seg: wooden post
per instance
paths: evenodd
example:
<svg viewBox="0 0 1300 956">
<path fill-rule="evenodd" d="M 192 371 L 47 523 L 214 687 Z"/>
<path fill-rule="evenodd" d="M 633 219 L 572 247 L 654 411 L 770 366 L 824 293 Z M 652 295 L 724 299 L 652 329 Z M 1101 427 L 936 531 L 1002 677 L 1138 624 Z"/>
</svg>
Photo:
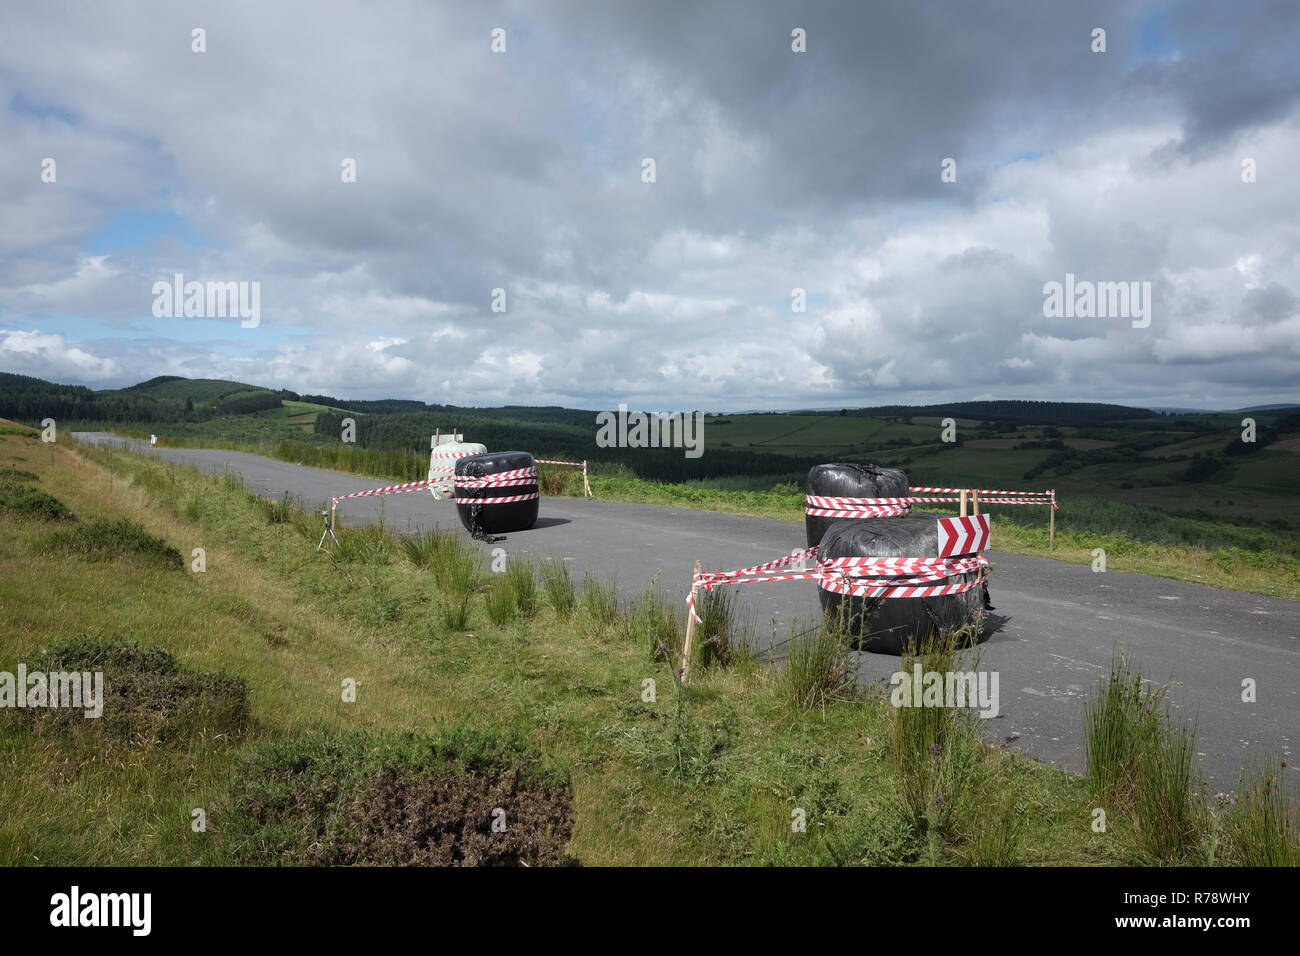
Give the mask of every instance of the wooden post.
<svg viewBox="0 0 1300 956">
<path fill-rule="evenodd" d="M 691 592 L 692 599 L 688 619 L 682 658 L 682 668 L 681 681 L 684 686 L 688 681 L 690 657 L 692 650 L 695 626 L 695 599 L 698 595 L 696 580 L 701 570 L 701 561 L 696 559 Z"/>
<path fill-rule="evenodd" d="M 440 427 L 436 428 L 433 446 L 435 450 L 439 442 L 440 432 Z"/>
<path fill-rule="evenodd" d="M 1056 508 L 1055 504 L 1054 489 L 1051 494 L 1051 498 L 1049 502 L 1049 551 L 1054 549 L 1054 535 L 1055 513 Z"/>
<path fill-rule="evenodd" d="M 960 517 L 967 517 L 967 490 L 963 489 L 960 492 Z"/>
<path fill-rule="evenodd" d="M 979 507 L 978 491 L 972 491 L 973 509 L 973 515 L 977 516 L 980 514 Z"/>
</svg>

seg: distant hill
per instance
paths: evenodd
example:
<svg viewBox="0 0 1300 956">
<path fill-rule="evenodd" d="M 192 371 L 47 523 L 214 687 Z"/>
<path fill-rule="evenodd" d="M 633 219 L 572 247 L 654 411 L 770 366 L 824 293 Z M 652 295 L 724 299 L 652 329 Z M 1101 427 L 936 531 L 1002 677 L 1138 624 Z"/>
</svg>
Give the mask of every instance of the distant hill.
<svg viewBox="0 0 1300 956">
<path fill-rule="evenodd" d="M 81 421 L 196 422 L 219 416 L 249 414 L 280 408 L 283 401 L 308 403 L 357 414 L 396 415 L 432 413 L 440 417 L 488 419 L 586 426 L 591 422 L 593 411 L 554 406 L 511 406 L 479 407 L 432 404 L 408 399 L 351 400 L 316 394 L 301 394 L 285 389 L 275 390 L 244 382 L 163 375 L 120 389 L 92 390 L 83 386 L 63 385 L 28 376 L 0 372 L 0 415 L 30 422 L 45 417 Z M 1223 414 L 1280 412 L 1300 408 L 1296 403 L 1261 405 L 1226 412 L 1200 409 L 1168 408 L 1153 409 L 1112 404 L 1011 400 L 993 400 L 922 405 L 889 405 L 847 409 L 753 412 L 765 415 L 801 414 L 822 416 L 839 415 L 867 418 L 944 417 L 1025 425 L 1094 426 L 1148 418 L 1163 414 Z"/>
<path fill-rule="evenodd" d="M 1224 410 L 1186 407 L 1160 406 L 1151 409 L 1156 412 L 1174 414 L 1233 414 L 1251 412 L 1260 412 L 1283 411 L 1300 408 L 1300 404 L 1292 403 L 1276 403 Z"/>
<path fill-rule="evenodd" d="M 189 379 L 173 376 L 161 376 L 124 389 L 94 391 L 83 386 L 62 385 L 27 376 L 0 372 L 0 415 L 31 423 L 49 416 L 62 421 L 134 422 L 149 423 L 200 421 L 216 416 L 246 414 L 281 407 L 282 398 L 293 396 L 292 392 L 276 392 L 249 384 L 219 380 Z"/>
</svg>

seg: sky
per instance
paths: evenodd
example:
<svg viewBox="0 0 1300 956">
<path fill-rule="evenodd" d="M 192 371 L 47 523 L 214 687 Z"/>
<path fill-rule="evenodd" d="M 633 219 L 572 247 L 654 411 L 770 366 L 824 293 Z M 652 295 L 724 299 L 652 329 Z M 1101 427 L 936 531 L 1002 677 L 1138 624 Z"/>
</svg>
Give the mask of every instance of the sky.
<svg viewBox="0 0 1300 956">
<path fill-rule="evenodd" d="M 98 388 L 122 387 L 157 375 L 222 378 L 350 399 L 393 397 L 450 404 L 741 410 L 1026 399 L 1221 408 L 1300 400 L 1300 5 L 1292 0 L 1224 3 L 1051 2 L 561 2 L 64 2 L 0 5 L 0 370 Z M 256 283 L 261 308 L 255 325 L 238 317 L 159 315 L 155 283 Z M 1149 288 L 1149 323 L 1122 315 L 1045 315 L 1045 285 L 1075 280 Z"/>
</svg>

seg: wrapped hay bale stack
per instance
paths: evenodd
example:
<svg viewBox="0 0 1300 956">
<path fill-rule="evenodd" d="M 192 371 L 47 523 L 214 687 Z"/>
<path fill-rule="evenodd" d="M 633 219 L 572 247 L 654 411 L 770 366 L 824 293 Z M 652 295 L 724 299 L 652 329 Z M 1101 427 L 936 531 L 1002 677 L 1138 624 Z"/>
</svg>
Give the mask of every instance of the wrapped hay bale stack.
<svg viewBox="0 0 1300 956">
<path fill-rule="evenodd" d="M 486 453 L 486 446 L 479 443 L 464 442 L 458 434 L 444 439 L 435 439 L 436 443 L 431 450 L 430 464 L 428 478 L 432 495 L 436 499 L 449 498 L 454 497 L 453 479 L 455 472 L 455 462 L 465 457 Z"/>
<path fill-rule="evenodd" d="M 858 650 L 899 655 L 908 647 L 937 634 L 953 632 L 974 621 L 983 621 L 984 588 L 978 583 L 962 593 L 921 598 L 867 598 L 841 595 L 819 588 L 818 595 L 825 614 L 832 620 L 844 612 L 852 646 Z M 873 519 L 835 521 L 820 541 L 819 559 L 847 557 L 895 557 L 932 558 L 938 556 L 938 519 L 947 516 L 930 513 L 914 513 L 907 516 Z M 938 585 L 978 581 L 979 572 L 969 572 L 933 582 Z"/>
<path fill-rule="evenodd" d="M 499 534 L 530 529 L 536 521 L 539 510 L 539 493 L 535 463 L 532 454 L 516 451 L 504 451 L 479 454 L 457 459 L 455 463 L 455 494 L 458 513 L 464 527 L 474 536 Z"/>
<path fill-rule="evenodd" d="M 809 472 L 806 495 L 820 497 L 851 498 L 906 498 L 909 494 L 908 476 L 902 470 L 868 464 L 841 463 L 815 465 Z M 852 520 L 806 515 L 805 520 L 808 547 L 818 544 L 832 524 L 839 520 Z"/>
</svg>

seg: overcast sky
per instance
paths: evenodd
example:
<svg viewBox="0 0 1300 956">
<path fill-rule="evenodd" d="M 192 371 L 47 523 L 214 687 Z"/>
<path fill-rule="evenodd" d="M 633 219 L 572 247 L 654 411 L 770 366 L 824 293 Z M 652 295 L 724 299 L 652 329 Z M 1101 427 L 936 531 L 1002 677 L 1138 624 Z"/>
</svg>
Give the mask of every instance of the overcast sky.
<svg viewBox="0 0 1300 956">
<path fill-rule="evenodd" d="M 433 402 L 728 410 L 1020 398 L 1217 407 L 1300 400 L 1300 5 L 1291 0 L 1231 3 L 901 2 L 375 2 L 65 3 L 42 0 L 0 6 L 0 369 L 99 388 L 124 386 L 159 374 L 226 378 L 350 398 L 404 397 Z M 260 324 L 245 329 L 238 318 L 155 318 L 153 284 L 179 273 L 187 280 L 260 283 Z M 1044 317 L 1045 282 L 1150 282 L 1152 319 Z M 793 289 L 806 289 L 806 312 L 792 312 Z M 505 289 L 505 313 L 491 311 L 494 288 Z M 492 29 L 504 29 L 505 53 L 492 52 Z M 941 180 L 944 159 L 955 159 L 956 182 Z M 356 160 L 356 182 L 343 182 L 343 160 Z M 792 51 L 794 29 L 806 31 L 806 52 Z M 1092 52 L 1096 27 L 1105 29 L 1106 52 Z M 644 159 L 655 160 L 655 182 L 643 182 Z M 1254 160 L 1255 183 L 1243 182 L 1243 160 Z"/>
</svg>

